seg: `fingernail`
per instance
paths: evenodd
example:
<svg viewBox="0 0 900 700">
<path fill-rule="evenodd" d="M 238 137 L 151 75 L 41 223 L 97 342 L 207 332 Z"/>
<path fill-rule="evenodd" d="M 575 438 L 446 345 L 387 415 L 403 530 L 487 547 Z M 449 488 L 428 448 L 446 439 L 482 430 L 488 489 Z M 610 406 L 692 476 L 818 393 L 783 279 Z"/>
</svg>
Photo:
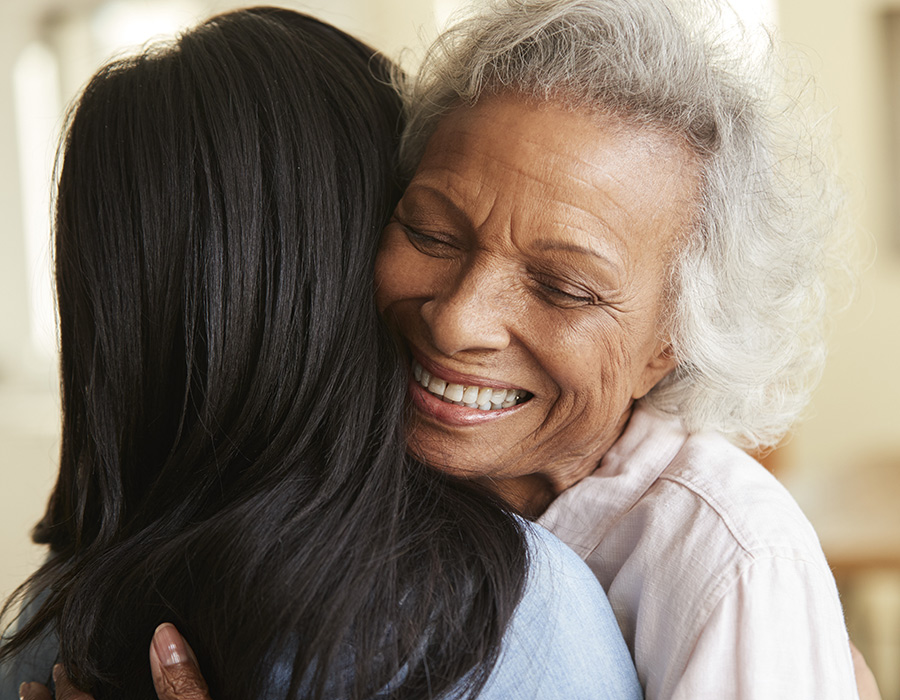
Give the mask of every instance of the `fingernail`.
<svg viewBox="0 0 900 700">
<path fill-rule="evenodd" d="M 54 664 L 52 671 L 52 675 L 54 684 L 59 684 L 61 675 L 63 671 L 63 667 L 62 664 Z"/>
<path fill-rule="evenodd" d="M 159 659 L 163 666 L 167 667 L 188 661 L 188 655 L 186 651 L 184 642 L 180 635 L 172 624 L 168 623 L 163 623 L 156 630 L 152 639 L 152 643 Z"/>
<path fill-rule="evenodd" d="M 22 682 L 19 687 L 18 692 L 20 700 L 26 700 L 30 693 L 31 687 L 31 682 Z"/>
</svg>

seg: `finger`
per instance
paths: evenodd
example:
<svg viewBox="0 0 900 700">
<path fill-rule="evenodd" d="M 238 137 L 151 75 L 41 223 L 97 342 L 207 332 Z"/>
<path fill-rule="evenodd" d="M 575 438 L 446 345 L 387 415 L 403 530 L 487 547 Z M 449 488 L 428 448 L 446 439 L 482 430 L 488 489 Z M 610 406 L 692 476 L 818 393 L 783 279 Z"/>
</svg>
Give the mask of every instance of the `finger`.
<svg viewBox="0 0 900 700">
<path fill-rule="evenodd" d="M 52 695 L 47 687 L 37 682 L 23 682 L 19 688 L 19 696 L 20 700 L 52 700 Z"/>
<path fill-rule="evenodd" d="M 154 634 L 150 649 L 151 672 L 159 700 L 210 700 L 207 686 L 200 672 L 196 659 L 190 647 L 172 624 L 164 623 L 158 627 Z"/>
<path fill-rule="evenodd" d="M 91 695 L 76 688 L 70 681 L 61 664 L 56 664 L 53 668 L 53 676 L 55 687 L 55 694 L 56 700 L 94 700 Z"/>
</svg>

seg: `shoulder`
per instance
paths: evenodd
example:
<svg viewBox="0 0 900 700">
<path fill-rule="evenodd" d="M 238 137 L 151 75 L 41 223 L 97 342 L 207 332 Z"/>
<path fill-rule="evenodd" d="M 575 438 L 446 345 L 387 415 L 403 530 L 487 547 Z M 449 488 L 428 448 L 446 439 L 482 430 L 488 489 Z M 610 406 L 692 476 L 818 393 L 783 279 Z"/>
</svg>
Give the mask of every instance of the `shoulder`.
<svg viewBox="0 0 900 700">
<path fill-rule="evenodd" d="M 642 696 L 633 663 L 602 588 L 584 562 L 555 537 L 539 525 L 524 523 L 530 559 L 526 588 L 505 636 L 502 656 L 480 698 L 588 698 L 636 700 Z"/>
<path fill-rule="evenodd" d="M 549 633 L 573 637 L 583 632 L 596 635 L 598 631 L 610 638 L 610 646 L 615 648 L 621 636 L 607 596 L 595 575 L 582 559 L 559 539 L 543 527 L 534 523 L 526 523 L 526 529 L 529 552 L 529 569 L 526 587 L 515 618 L 522 626 L 526 623 L 542 630 L 544 634 Z"/>
<path fill-rule="evenodd" d="M 632 536 L 632 549 L 616 572 L 610 593 L 617 604 L 630 607 L 627 618 L 633 632 L 636 658 L 650 697 L 702 697 L 736 688 L 746 697 L 853 697 L 852 674 L 843 616 L 834 580 L 814 530 L 790 494 L 762 465 L 718 434 L 692 435 L 611 535 L 605 549 Z"/>
<path fill-rule="evenodd" d="M 537 523 L 523 521 L 524 528 L 529 554 L 529 585 L 534 594 L 544 595 L 552 590 L 560 592 L 566 591 L 579 594 L 592 594 L 599 592 L 605 598 L 602 589 L 590 570 L 576 553 L 549 530 Z"/>
<path fill-rule="evenodd" d="M 644 414 L 636 425 L 642 433 L 625 434 L 628 449 L 618 449 L 593 475 L 565 495 L 563 518 L 556 515 L 554 531 L 576 542 L 578 549 L 606 589 L 625 638 L 632 647 L 641 679 L 649 698 L 673 697 L 674 688 L 691 688 L 684 697 L 718 697 L 722 689 L 747 686 L 746 697 L 767 697 L 750 691 L 755 681 L 740 669 L 756 668 L 786 691 L 768 697 L 812 697 L 792 691 L 816 686 L 815 676 L 834 688 L 847 688 L 846 679 L 852 679 L 844 624 L 836 587 L 813 528 L 786 489 L 754 459 L 716 433 L 703 433 L 675 439 L 676 428 Z"/>
<path fill-rule="evenodd" d="M 770 557 L 797 559 L 820 565 L 825 564 L 818 539 L 811 525 L 791 495 L 761 464 L 718 434 L 706 433 L 690 437 L 676 456 L 640 500 L 643 508 L 666 510 L 669 526 L 674 519 L 687 521 L 679 533 L 685 537 L 684 528 L 699 529 L 728 551 L 730 557 L 747 561 Z"/>
<path fill-rule="evenodd" d="M 818 548 L 818 540 L 809 522 L 785 487 L 755 459 L 717 433 L 702 433 L 690 437 L 661 476 L 661 481 L 676 484 L 694 497 L 702 499 L 711 511 L 718 516 L 742 545 L 751 551 L 758 547 L 772 546 L 782 541 L 785 525 L 789 525 L 787 544 Z"/>
<path fill-rule="evenodd" d="M 694 563 L 688 570 L 714 560 L 716 573 L 724 573 L 728 563 L 737 568 L 764 557 L 794 558 L 827 568 L 815 531 L 786 489 L 754 459 L 716 433 L 687 434 L 678 422 L 647 409 L 636 410 L 623 436 L 606 455 L 597 470 L 554 501 L 541 521 L 586 560 L 607 590 L 627 558 L 634 563 L 646 557 L 666 569 L 685 571 L 674 562 L 685 559 Z"/>
<path fill-rule="evenodd" d="M 821 597 L 829 600 L 841 618 L 833 577 L 812 526 L 787 490 L 759 463 L 715 433 L 691 436 L 668 466 L 640 497 L 595 552 L 600 557 L 612 549 L 622 551 L 614 577 L 617 597 L 628 591 L 640 591 L 640 603 L 648 613 L 658 595 L 681 610 L 674 615 L 684 617 L 680 624 L 690 639 L 728 596 L 751 600 L 760 607 L 776 588 L 781 599 L 798 611 L 814 606 Z M 822 624 L 812 617 L 801 622 L 822 631 Z"/>
</svg>

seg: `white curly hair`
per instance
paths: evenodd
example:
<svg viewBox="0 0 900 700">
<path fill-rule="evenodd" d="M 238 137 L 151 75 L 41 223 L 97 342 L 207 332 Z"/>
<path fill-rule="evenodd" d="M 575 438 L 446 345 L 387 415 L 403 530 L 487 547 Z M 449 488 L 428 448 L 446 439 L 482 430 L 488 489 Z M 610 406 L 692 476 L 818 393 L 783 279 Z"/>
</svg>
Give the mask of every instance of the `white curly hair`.
<svg viewBox="0 0 900 700">
<path fill-rule="evenodd" d="M 660 332 L 670 344 L 679 365 L 641 401 L 680 417 L 690 431 L 715 429 L 746 449 L 774 446 L 806 407 L 825 358 L 824 322 L 833 289 L 831 272 L 847 268 L 842 254 L 841 189 L 821 154 L 821 121 L 812 127 L 806 111 L 774 74 L 787 63 L 734 51 L 734 35 L 721 31 L 714 9 L 695 0 L 679 5 L 663 0 L 488 0 L 442 34 L 426 53 L 417 76 L 400 81 L 408 119 L 400 154 L 401 169 L 411 175 L 442 115 L 498 92 L 513 92 L 527 98 L 559 102 L 572 109 L 614 113 L 631 122 L 663 129 L 685 140 L 699 157 L 703 185 L 693 226 L 671 264 L 667 310 Z"/>
</svg>

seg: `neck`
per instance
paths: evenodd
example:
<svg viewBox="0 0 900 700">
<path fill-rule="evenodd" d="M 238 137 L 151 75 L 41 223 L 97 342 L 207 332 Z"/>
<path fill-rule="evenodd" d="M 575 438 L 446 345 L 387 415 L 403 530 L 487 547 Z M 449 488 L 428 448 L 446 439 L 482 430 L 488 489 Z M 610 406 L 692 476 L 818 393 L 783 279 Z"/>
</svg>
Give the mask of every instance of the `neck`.
<svg viewBox="0 0 900 700">
<path fill-rule="evenodd" d="M 499 496 L 518 513 L 527 519 L 534 519 L 540 516 L 550 504 L 564 489 L 556 489 L 546 475 L 536 474 L 499 479 L 487 479 L 481 480 L 484 486 Z"/>
<path fill-rule="evenodd" d="M 602 448 L 599 452 L 575 461 L 563 468 L 558 465 L 548 472 L 527 474 L 505 478 L 493 478 L 485 477 L 480 480 L 485 486 L 499 496 L 517 512 L 524 517 L 533 519 L 542 515 L 556 497 L 593 472 L 597 467 L 602 456 L 623 433 L 633 410 L 633 402 L 622 415 L 612 438 Z"/>
</svg>

